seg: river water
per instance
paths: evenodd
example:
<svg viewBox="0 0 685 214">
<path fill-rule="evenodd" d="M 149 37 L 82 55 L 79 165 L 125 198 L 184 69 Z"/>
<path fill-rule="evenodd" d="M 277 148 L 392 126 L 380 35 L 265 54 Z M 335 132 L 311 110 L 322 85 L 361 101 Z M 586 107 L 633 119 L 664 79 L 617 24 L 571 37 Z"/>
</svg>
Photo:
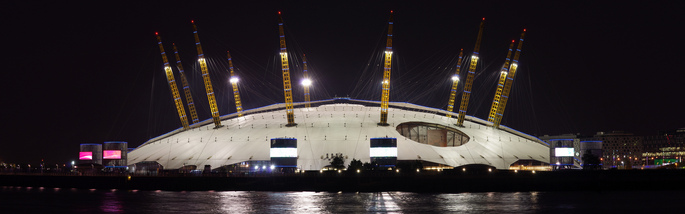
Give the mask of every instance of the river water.
<svg viewBox="0 0 685 214">
<path fill-rule="evenodd" d="M 583 191 L 575 192 L 543 192 L 435 193 L 387 192 L 346 192 L 342 193 L 332 192 L 261 192 L 239 191 L 198 191 L 192 192 L 116 190 L 90 190 L 29 187 L 18 187 L 0 186 L 0 213 L 227 213 L 456 213 L 595 213 L 599 212 L 612 213 L 653 213 L 657 211 L 677 211 L 685 193 L 676 191 L 640 191 L 622 192 L 618 191 L 602 192 Z"/>
</svg>

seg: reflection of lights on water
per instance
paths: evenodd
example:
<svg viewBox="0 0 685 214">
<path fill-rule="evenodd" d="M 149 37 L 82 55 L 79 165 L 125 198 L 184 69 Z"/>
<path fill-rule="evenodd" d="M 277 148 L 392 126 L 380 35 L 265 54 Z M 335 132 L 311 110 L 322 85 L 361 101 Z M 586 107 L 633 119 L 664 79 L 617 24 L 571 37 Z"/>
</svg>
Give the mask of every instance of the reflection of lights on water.
<svg viewBox="0 0 685 214">
<path fill-rule="evenodd" d="M 99 208 L 103 211 L 108 213 L 111 212 L 115 212 L 117 213 L 123 211 L 123 206 L 122 206 L 117 194 L 112 191 L 113 192 L 109 192 L 105 193 L 104 198 L 103 205 Z M 115 190 L 117 189 L 113 189 L 111 190 Z"/>
<path fill-rule="evenodd" d="M 395 203 L 394 199 L 390 194 L 386 192 L 382 192 L 379 197 L 374 198 L 375 203 L 371 210 L 369 211 L 379 211 L 388 212 L 399 211 L 399 206 Z"/>
</svg>

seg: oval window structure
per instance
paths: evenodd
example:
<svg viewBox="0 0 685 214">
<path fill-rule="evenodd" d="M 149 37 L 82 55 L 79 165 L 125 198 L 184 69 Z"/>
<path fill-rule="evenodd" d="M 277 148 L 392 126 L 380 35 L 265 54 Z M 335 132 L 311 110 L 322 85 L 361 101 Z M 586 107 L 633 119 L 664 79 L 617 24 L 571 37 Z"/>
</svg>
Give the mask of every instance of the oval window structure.
<svg viewBox="0 0 685 214">
<path fill-rule="evenodd" d="M 426 144 L 438 147 L 457 147 L 466 144 L 470 139 L 466 134 L 454 128 L 449 127 L 437 124 L 418 122 L 406 122 L 398 125 L 396 129 L 402 136 L 419 143 Z"/>
</svg>

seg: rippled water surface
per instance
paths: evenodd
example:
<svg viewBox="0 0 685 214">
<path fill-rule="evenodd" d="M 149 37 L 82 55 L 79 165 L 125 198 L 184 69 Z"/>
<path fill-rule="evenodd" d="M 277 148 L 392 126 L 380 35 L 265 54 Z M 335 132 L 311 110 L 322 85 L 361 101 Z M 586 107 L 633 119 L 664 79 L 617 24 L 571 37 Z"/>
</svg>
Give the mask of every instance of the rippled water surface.
<svg viewBox="0 0 685 214">
<path fill-rule="evenodd" d="M 622 211 L 629 213 L 653 213 L 658 210 L 676 210 L 678 206 L 670 200 L 683 198 L 684 192 L 668 191 L 604 192 L 525 192 L 503 193 L 420 193 L 398 192 L 354 193 L 309 192 L 280 192 L 214 191 L 190 192 L 99 190 L 87 190 L 29 187 L 11 187 L 5 186 L 0 188 L 0 213 L 370 213 L 416 213 L 420 212 L 443 213 L 546 213 L 551 212 L 560 213 L 592 213 L 599 212 L 618 213 Z"/>
</svg>

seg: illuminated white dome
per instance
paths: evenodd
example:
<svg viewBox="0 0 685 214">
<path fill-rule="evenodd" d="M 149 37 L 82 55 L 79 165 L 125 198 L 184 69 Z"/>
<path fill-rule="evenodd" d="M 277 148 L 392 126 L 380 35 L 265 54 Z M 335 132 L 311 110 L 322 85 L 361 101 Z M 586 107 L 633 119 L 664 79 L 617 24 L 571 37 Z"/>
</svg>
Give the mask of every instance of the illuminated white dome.
<svg viewBox="0 0 685 214">
<path fill-rule="evenodd" d="M 222 116 L 222 128 L 215 129 L 211 119 L 195 124 L 188 130 L 179 129 L 150 140 L 128 154 L 128 164 L 146 161 L 156 161 L 167 169 L 176 169 L 186 165 L 204 166 L 209 164 L 213 168 L 249 161 L 270 161 L 270 138 L 297 138 L 297 168 L 305 170 L 318 170 L 329 164 L 329 160 L 325 159 L 326 154 L 341 154 L 347 157 L 345 166 L 354 158 L 368 163 L 370 159 L 370 138 L 386 137 L 397 138 L 397 160 L 419 160 L 457 167 L 472 164 L 481 164 L 493 166 L 499 169 L 508 169 L 511 164 L 521 159 L 549 162 L 549 148 L 544 142 L 534 137 L 503 126 L 499 130 L 488 126 L 489 122 L 467 115 L 463 127 L 455 127 L 457 113 L 406 103 L 391 102 L 388 114 L 388 126 L 378 126 L 380 115 L 380 107 L 371 107 L 366 105 L 379 105 L 377 101 L 349 100 L 360 104 L 319 104 L 335 102 L 333 100 L 311 102 L 319 107 L 304 108 L 302 103 L 295 103 L 295 117 L 296 127 L 286 127 L 285 108 L 284 104 L 277 104 L 244 111 L 242 118 L 234 114 Z M 466 136 L 464 143 L 456 146 L 441 147 L 418 142 L 402 135 L 398 130 L 398 125 L 416 123 L 447 127 Z M 453 118 L 447 118 L 444 114 L 452 114 Z"/>
</svg>

